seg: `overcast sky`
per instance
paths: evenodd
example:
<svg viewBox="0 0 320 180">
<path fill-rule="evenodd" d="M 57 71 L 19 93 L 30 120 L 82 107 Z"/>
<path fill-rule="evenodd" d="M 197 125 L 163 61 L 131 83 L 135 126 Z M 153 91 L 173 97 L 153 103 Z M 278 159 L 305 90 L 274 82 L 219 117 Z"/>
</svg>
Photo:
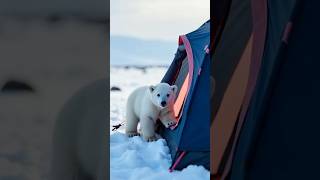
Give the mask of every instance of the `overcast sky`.
<svg viewBox="0 0 320 180">
<path fill-rule="evenodd" d="M 184 34 L 194 30 L 197 28 L 210 18 L 210 0 L 110 0 L 110 23 L 111 35 L 115 35 L 128 36 L 143 39 L 148 39 L 170 41 L 177 41 L 178 35 Z"/>
</svg>

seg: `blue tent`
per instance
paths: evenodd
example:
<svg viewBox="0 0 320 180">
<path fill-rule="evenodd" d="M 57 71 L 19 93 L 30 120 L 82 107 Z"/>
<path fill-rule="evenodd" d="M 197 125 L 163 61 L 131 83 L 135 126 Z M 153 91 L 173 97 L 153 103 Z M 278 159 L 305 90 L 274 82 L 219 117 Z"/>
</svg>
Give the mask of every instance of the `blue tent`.
<svg viewBox="0 0 320 180">
<path fill-rule="evenodd" d="M 210 40 L 210 21 L 208 21 L 193 32 L 183 35 L 179 37 L 179 46 L 174 59 L 162 81 L 171 84 L 175 84 L 179 87 L 178 96 L 176 102 L 180 100 L 180 106 L 176 107 L 175 113 L 179 123 L 174 127 L 170 129 L 161 127 L 159 132 L 166 140 L 170 149 L 172 160 L 171 170 L 184 168 L 190 164 L 199 165 L 203 165 L 206 169 L 210 169 L 210 86 L 210 56 L 209 52 Z"/>
</svg>

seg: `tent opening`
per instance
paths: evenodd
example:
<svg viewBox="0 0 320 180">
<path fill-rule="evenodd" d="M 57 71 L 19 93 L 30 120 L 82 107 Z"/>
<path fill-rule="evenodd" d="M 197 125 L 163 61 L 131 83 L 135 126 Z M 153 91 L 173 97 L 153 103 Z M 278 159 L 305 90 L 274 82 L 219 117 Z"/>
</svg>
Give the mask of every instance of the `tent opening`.
<svg viewBox="0 0 320 180">
<path fill-rule="evenodd" d="M 177 126 L 182 114 L 182 111 L 184 103 L 188 93 L 189 81 L 189 66 L 188 57 L 186 57 L 182 60 L 181 65 L 174 80 L 172 84 L 174 84 L 178 86 L 177 96 L 175 100 L 174 107 L 174 115 L 176 119 L 177 122 L 175 126 L 171 127 L 171 129 L 173 129 Z"/>
</svg>

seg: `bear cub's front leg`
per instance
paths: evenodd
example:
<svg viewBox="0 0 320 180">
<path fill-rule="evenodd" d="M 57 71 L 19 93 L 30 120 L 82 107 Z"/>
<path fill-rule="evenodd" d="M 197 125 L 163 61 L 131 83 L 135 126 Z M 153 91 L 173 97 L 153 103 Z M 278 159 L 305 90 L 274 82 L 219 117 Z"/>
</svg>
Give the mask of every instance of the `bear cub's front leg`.
<svg viewBox="0 0 320 180">
<path fill-rule="evenodd" d="M 167 128 L 171 127 L 172 126 L 176 125 L 176 119 L 173 113 L 173 107 L 168 107 L 160 111 L 159 119 L 163 125 Z"/>
<path fill-rule="evenodd" d="M 131 105 L 127 105 L 126 117 L 127 121 L 126 122 L 126 126 L 125 131 L 128 137 L 140 136 L 139 135 L 139 133 L 137 131 L 137 126 L 139 122 L 139 120 L 134 113 L 133 109 L 129 106 Z"/>
<path fill-rule="evenodd" d="M 156 141 L 157 139 L 155 135 L 155 124 L 153 118 L 150 116 L 145 116 L 141 118 L 140 121 L 141 130 L 141 134 L 145 141 L 151 142 L 152 141 Z"/>
</svg>

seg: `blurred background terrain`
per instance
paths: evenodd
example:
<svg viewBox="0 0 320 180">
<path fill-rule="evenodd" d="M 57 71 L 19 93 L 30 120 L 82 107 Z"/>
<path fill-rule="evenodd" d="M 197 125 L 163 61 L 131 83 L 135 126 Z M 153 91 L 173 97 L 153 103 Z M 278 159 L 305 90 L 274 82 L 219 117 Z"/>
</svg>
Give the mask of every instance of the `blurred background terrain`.
<svg viewBox="0 0 320 180">
<path fill-rule="evenodd" d="M 12 179 L 41 180 L 49 178 L 52 136 L 55 120 L 62 106 L 77 90 L 95 80 L 107 77 L 109 44 L 109 1 L 103 0 L 86 1 L 82 0 L 58 0 L 54 1 L 46 0 L 5 0 L 0 2 L 0 123 L 0 179 Z"/>
</svg>

